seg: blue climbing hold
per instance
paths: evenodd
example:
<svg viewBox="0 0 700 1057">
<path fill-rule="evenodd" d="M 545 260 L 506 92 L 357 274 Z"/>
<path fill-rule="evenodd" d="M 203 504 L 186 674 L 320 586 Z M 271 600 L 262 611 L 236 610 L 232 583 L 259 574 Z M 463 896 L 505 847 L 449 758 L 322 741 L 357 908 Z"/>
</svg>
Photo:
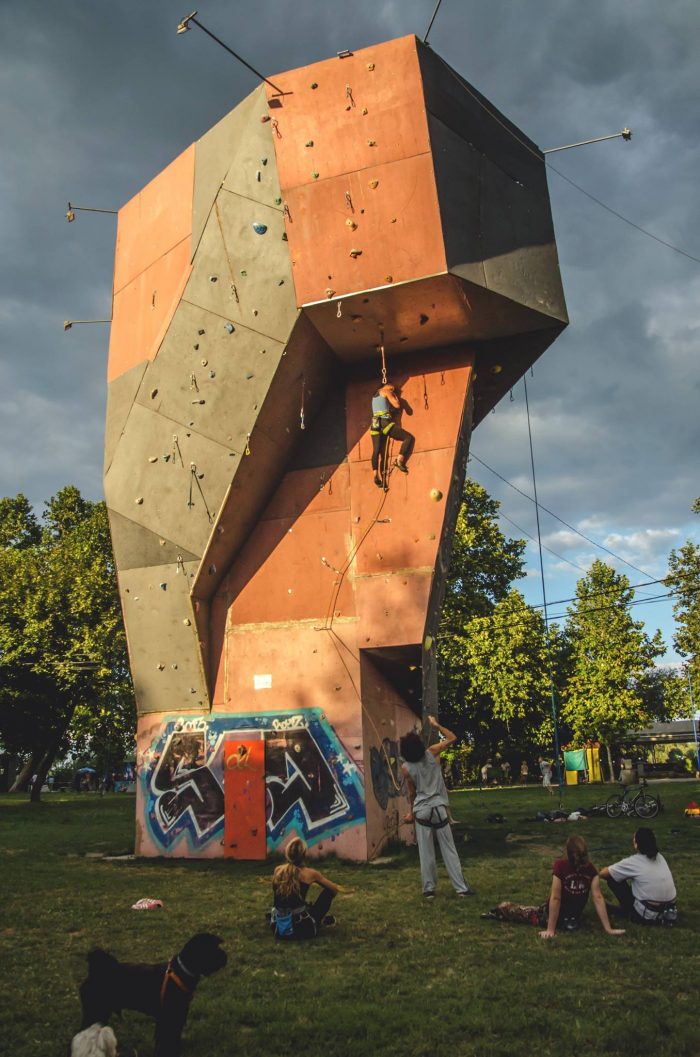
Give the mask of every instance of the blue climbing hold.
<svg viewBox="0 0 700 1057">
<path fill-rule="evenodd" d="M 229 322 L 228 322 L 224 324 L 224 328 L 229 334 L 234 332 L 235 328 L 233 324 Z"/>
<path fill-rule="evenodd" d="M 259 222 L 252 222 L 253 229 L 257 234 L 261 235 L 266 233 L 267 229 L 267 225 Z"/>
</svg>

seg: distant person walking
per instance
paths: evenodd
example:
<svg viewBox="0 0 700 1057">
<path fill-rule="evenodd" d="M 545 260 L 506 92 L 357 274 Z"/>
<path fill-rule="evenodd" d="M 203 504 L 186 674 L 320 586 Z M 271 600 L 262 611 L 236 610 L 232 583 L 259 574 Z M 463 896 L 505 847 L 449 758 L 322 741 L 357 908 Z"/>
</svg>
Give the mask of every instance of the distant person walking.
<svg viewBox="0 0 700 1057">
<path fill-rule="evenodd" d="M 442 858 L 455 891 L 460 898 L 474 893 L 466 883 L 450 826 L 449 800 L 439 760 L 440 755 L 456 741 L 456 735 L 440 725 L 434 717 L 428 716 L 430 725 L 444 736 L 444 740 L 427 748 L 419 734 L 411 732 L 400 739 L 399 751 L 403 761 L 401 769 L 406 779 L 409 791 L 410 810 L 403 821 L 414 822 L 419 854 L 423 895 L 429 899 L 434 899 L 437 885 L 437 868 L 435 850 L 435 840 L 439 845 Z"/>
<path fill-rule="evenodd" d="M 542 776 L 543 788 L 547 790 L 550 795 L 554 795 L 554 791 L 552 785 L 552 761 L 548 761 L 543 757 L 541 755 L 538 759 L 539 768 Z"/>
<path fill-rule="evenodd" d="M 519 779 L 521 784 L 527 784 L 529 779 L 529 767 L 526 759 L 521 762 Z"/>
</svg>

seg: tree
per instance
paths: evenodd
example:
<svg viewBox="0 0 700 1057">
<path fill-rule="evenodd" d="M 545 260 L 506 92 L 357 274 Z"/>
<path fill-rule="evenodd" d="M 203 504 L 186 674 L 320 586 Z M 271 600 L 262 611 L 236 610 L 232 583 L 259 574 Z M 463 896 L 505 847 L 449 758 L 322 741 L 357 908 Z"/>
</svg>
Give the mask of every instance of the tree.
<svg viewBox="0 0 700 1057">
<path fill-rule="evenodd" d="M 688 665 L 695 703 L 700 702 L 700 546 L 689 540 L 678 550 L 673 550 L 669 557 L 669 574 L 664 583 L 675 592 L 674 613 L 677 628 L 674 637 L 674 647 L 681 656 L 688 658 Z M 700 497 L 694 501 L 692 508 L 695 513 L 700 513 Z"/>
<path fill-rule="evenodd" d="M 543 745 L 551 741 L 553 726 L 550 704 L 550 662 L 544 618 L 539 612 L 527 605 L 522 595 L 512 588 L 507 596 L 496 604 L 491 616 L 474 618 L 466 625 L 462 645 L 464 659 L 469 668 L 472 692 L 482 699 L 481 713 L 502 728 L 501 738 L 520 743 Z"/>
<path fill-rule="evenodd" d="M 646 725 L 653 718 L 648 701 L 640 690 L 640 684 L 658 656 L 665 652 L 659 631 L 651 638 L 644 632 L 642 623 L 633 619 L 628 608 L 634 596 L 629 580 L 601 561 L 596 560 L 585 577 L 577 582 L 575 603 L 569 608 L 566 632 L 570 654 L 570 675 L 564 688 L 562 715 L 579 744 L 593 738 L 606 744 L 611 776 L 613 771 L 610 744 L 630 730 Z"/>
<path fill-rule="evenodd" d="M 20 786 L 36 772 L 31 798 L 39 799 L 41 785 L 55 758 L 70 747 L 72 736 L 80 736 L 85 744 L 108 733 L 122 742 L 129 727 L 133 730 L 134 707 L 127 662 L 125 641 L 105 505 L 86 501 L 75 487 L 67 486 L 49 500 L 40 525 L 23 495 L 0 501 L 0 739 L 7 751 L 24 756 L 25 766 L 19 777 Z"/>
<path fill-rule="evenodd" d="M 475 741 L 487 752 L 508 734 L 504 720 L 494 720 L 491 697 L 473 687 L 470 663 L 464 648 L 473 618 L 491 616 L 498 603 L 506 599 L 513 581 L 523 576 L 525 541 L 510 539 L 501 532 L 497 521 L 500 504 L 491 498 L 482 486 L 467 477 L 457 522 L 437 644 L 439 691 L 441 712 L 458 733 Z"/>
</svg>

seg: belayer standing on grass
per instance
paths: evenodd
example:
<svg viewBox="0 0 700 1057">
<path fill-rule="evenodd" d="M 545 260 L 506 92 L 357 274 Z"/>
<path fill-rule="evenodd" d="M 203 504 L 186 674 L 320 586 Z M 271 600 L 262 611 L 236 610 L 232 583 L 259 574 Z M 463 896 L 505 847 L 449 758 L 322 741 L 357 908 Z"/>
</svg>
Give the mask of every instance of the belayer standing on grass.
<svg viewBox="0 0 700 1057">
<path fill-rule="evenodd" d="M 403 473 L 408 473 L 406 462 L 412 450 L 415 439 L 413 435 L 403 429 L 396 420 L 396 412 L 401 409 L 401 401 L 393 384 L 386 383 L 376 390 L 372 398 L 372 421 L 370 433 L 373 446 L 371 463 L 374 474 L 374 483 L 379 487 L 386 487 L 387 472 L 386 461 L 386 450 L 389 439 L 401 441 L 400 451 L 394 463 L 395 468 Z"/>
<path fill-rule="evenodd" d="M 404 818 L 404 822 L 414 822 L 419 853 L 423 894 L 427 898 L 434 898 L 437 884 L 437 869 L 434 843 L 437 839 L 444 864 L 457 895 L 463 897 L 474 894 L 465 880 L 449 822 L 449 800 L 439 760 L 440 755 L 456 741 L 456 735 L 440 725 L 432 715 L 427 718 L 432 727 L 444 736 L 444 740 L 427 748 L 417 732 L 411 732 L 400 739 L 399 751 L 403 761 L 402 772 L 406 778 L 409 791 L 410 811 Z"/>
</svg>

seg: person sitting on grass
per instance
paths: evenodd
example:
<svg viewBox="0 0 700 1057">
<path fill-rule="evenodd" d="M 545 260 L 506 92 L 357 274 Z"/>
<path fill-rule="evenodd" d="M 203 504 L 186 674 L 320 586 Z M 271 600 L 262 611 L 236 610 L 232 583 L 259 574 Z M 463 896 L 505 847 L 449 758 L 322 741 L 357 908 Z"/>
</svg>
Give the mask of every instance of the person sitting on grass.
<svg viewBox="0 0 700 1057">
<path fill-rule="evenodd" d="M 655 835 L 649 827 L 639 827 L 633 836 L 635 854 L 600 870 L 600 877 L 606 880 L 619 905 L 608 908 L 613 913 L 617 913 L 636 923 L 649 924 L 675 924 L 677 913 L 675 904 L 676 890 L 671 872 L 665 859 L 658 850 Z"/>
<path fill-rule="evenodd" d="M 583 911 L 591 893 L 597 914 L 606 933 L 615 936 L 624 934 L 625 929 L 613 929 L 610 924 L 606 903 L 602 894 L 597 870 L 589 860 L 586 842 L 580 835 L 571 835 L 566 842 L 566 857 L 555 861 L 552 868 L 552 883 L 549 898 L 546 902 L 535 906 L 525 906 L 503 901 L 496 908 L 480 916 L 508 922 L 529 924 L 540 928 L 539 936 L 543 939 L 553 939 L 558 928 L 572 930 L 578 928 Z"/>
<path fill-rule="evenodd" d="M 315 937 L 321 928 L 335 925 L 336 920 L 329 912 L 332 902 L 340 887 L 325 877 L 320 872 L 305 865 L 307 845 L 301 838 L 295 837 L 287 845 L 285 851 L 286 863 L 276 867 L 272 879 L 274 905 L 269 917 L 270 925 L 278 939 L 310 939 Z M 306 896 L 312 884 L 320 885 L 321 891 L 314 903 L 306 903 Z"/>
</svg>

